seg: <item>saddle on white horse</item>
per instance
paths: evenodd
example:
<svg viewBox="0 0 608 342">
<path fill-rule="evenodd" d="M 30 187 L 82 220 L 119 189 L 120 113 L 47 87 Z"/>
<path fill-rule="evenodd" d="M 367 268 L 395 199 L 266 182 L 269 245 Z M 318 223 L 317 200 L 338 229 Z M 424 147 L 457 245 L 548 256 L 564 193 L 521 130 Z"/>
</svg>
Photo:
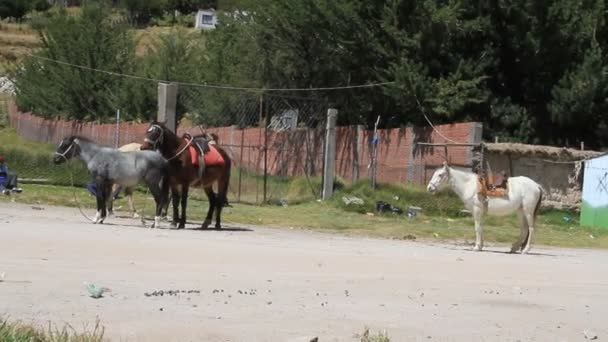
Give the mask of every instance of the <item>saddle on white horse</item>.
<svg viewBox="0 0 608 342">
<path fill-rule="evenodd" d="M 477 167 L 476 172 L 478 176 L 478 194 L 479 194 L 485 197 L 499 197 L 508 198 L 508 176 L 504 170 L 495 175 L 493 174 L 491 170 L 487 170 L 487 171 L 480 167 Z"/>
</svg>

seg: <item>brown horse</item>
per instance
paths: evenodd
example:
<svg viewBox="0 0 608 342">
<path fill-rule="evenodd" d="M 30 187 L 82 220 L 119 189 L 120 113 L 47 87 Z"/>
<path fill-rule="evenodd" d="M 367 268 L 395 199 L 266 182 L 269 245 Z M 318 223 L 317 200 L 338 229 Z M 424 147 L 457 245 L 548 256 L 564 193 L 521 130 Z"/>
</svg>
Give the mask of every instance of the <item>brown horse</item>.
<svg viewBox="0 0 608 342">
<path fill-rule="evenodd" d="M 206 229 L 211 224 L 214 212 L 217 209 L 215 229 L 221 229 L 221 210 L 227 203 L 227 197 L 231 168 L 231 160 L 225 150 L 218 146 L 216 136 L 206 134 L 193 136 L 187 133 L 182 137 L 178 136 L 161 123 L 153 121 L 148 128 L 144 142 L 141 146 L 142 150 L 149 149 L 158 150 L 169 162 L 169 180 L 171 189 L 173 206 L 173 216 L 172 227 L 184 228 L 186 221 L 186 213 L 188 194 L 190 186 L 203 188 L 209 200 L 209 207 L 206 218 L 202 225 L 202 229 Z M 210 153 L 216 157 L 214 160 L 207 160 L 206 153 Z M 213 185 L 216 181 L 218 185 L 218 193 L 213 192 Z M 178 213 L 178 206 L 181 201 L 181 217 Z"/>
</svg>

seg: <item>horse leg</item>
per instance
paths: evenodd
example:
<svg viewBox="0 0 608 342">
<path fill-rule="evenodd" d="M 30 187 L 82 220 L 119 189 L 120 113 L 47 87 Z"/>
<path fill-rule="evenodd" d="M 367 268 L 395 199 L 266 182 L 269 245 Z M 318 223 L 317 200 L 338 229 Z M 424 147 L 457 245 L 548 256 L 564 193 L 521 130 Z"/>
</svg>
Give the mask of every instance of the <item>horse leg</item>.
<svg viewBox="0 0 608 342">
<path fill-rule="evenodd" d="M 124 191 L 126 196 L 127 196 L 129 207 L 133 218 L 139 218 L 139 214 L 136 211 L 133 200 L 133 189 L 130 187 L 126 187 Z"/>
<path fill-rule="evenodd" d="M 179 216 L 179 211 L 178 207 L 179 203 L 179 197 L 180 191 L 178 191 L 178 186 L 172 186 L 171 193 L 172 200 L 173 214 L 173 218 L 171 224 L 170 223 L 171 228 L 176 228 L 180 219 Z"/>
<path fill-rule="evenodd" d="M 110 200 L 112 183 L 102 182 L 98 182 L 97 185 L 98 212 L 95 219 L 95 223 L 103 223 L 107 215 L 107 210 L 106 206 L 109 200 Z"/>
<path fill-rule="evenodd" d="M 473 249 L 475 251 L 481 251 L 483 248 L 483 231 L 482 224 L 483 212 L 483 208 L 478 206 L 475 206 L 473 210 L 473 215 L 475 222 L 476 243 Z"/>
<path fill-rule="evenodd" d="M 169 205 L 172 201 L 172 194 L 173 192 L 171 190 L 171 195 L 170 197 L 168 192 L 167 195 L 167 199 L 164 204 L 161 214 L 161 215 L 164 220 L 168 220 L 168 209 Z"/>
<path fill-rule="evenodd" d="M 186 218 L 186 212 L 189 189 L 189 187 L 186 183 L 182 188 L 181 195 L 181 215 L 179 224 L 178 228 L 182 229 L 185 228 Z"/>
<path fill-rule="evenodd" d="M 106 197 L 106 201 L 107 213 L 108 217 L 113 216 L 114 216 L 113 209 L 113 205 L 114 199 L 112 196 L 108 196 Z"/>
<path fill-rule="evenodd" d="M 97 183 L 96 186 L 97 189 L 95 193 L 96 197 L 97 211 L 92 223 L 96 224 L 100 223 L 101 217 L 102 208 L 105 200 L 103 196 L 103 192 L 102 187 L 100 187 Z"/>
<path fill-rule="evenodd" d="M 526 213 L 525 216 L 528 226 L 528 232 L 527 237 L 525 243 L 525 248 L 522 244 L 523 249 L 521 254 L 528 254 L 531 248 L 531 244 L 533 239 L 534 232 L 535 216 L 533 213 Z"/>
<path fill-rule="evenodd" d="M 520 235 L 518 239 L 514 242 L 511 248 L 510 253 L 514 253 L 521 249 L 522 245 L 525 241 L 528 235 L 528 224 L 523 211 L 522 209 L 519 209 L 517 213 L 518 218 L 520 223 Z"/>
<path fill-rule="evenodd" d="M 154 182 L 151 184 L 149 184 L 149 189 L 152 194 L 155 201 L 156 206 L 155 211 L 155 215 L 154 222 L 151 228 L 160 228 L 160 216 L 164 202 L 163 200 L 164 196 L 163 196 L 161 188 L 156 184 Z"/>
<path fill-rule="evenodd" d="M 223 207 L 227 202 L 227 196 L 229 181 L 230 173 L 228 169 L 227 176 L 222 176 L 218 183 L 218 195 L 216 203 L 217 208 L 216 219 L 216 224 L 215 229 L 221 229 L 221 214 Z"/>
<path fill-rule="evenodd" d="M 208 198 L 209 202 L 209 207 L 207 215 L 202 225 L 202 229 L 207 229 L 210 224 L 211 224 L 214 211 L 216 204 L 216 196 L 213 190 L 212 186 L 209 186 L 204 188 L 204 190 Z"/>
</svg>

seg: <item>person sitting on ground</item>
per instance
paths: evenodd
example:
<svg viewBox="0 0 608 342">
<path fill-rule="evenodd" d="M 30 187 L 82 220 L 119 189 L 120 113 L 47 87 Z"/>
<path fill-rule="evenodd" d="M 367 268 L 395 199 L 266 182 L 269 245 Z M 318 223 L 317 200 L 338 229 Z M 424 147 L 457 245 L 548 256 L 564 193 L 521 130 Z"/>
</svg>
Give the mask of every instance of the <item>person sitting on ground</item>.
<svg viewBox="0 0 608 342">
<path fill-rule="evenodd" d="M 9 168 L 5 163 L 4 157 L 0 154 L 0 189 L 4 194 L 9 195 L 11 191 L 18 193 L 22 192 L 22 189 L 17 186 L 18 178 L 16 174 L 9 172 Z"/>
</svg>

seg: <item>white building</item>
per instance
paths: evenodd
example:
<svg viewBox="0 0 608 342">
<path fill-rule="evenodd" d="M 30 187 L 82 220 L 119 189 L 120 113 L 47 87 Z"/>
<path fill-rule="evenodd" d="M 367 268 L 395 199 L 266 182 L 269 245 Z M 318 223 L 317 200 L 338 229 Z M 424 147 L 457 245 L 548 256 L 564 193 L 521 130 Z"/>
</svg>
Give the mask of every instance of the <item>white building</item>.
<svg viewBox="0 0 608 342">
<path fill-rule="evenodd" d="M 213 9 L 206 9 L 204 10 L 200 10 L 196 13 L 194 27 L 198 29 L 215 29 L 217 22 L 217 12 Z"/>
</svg>

